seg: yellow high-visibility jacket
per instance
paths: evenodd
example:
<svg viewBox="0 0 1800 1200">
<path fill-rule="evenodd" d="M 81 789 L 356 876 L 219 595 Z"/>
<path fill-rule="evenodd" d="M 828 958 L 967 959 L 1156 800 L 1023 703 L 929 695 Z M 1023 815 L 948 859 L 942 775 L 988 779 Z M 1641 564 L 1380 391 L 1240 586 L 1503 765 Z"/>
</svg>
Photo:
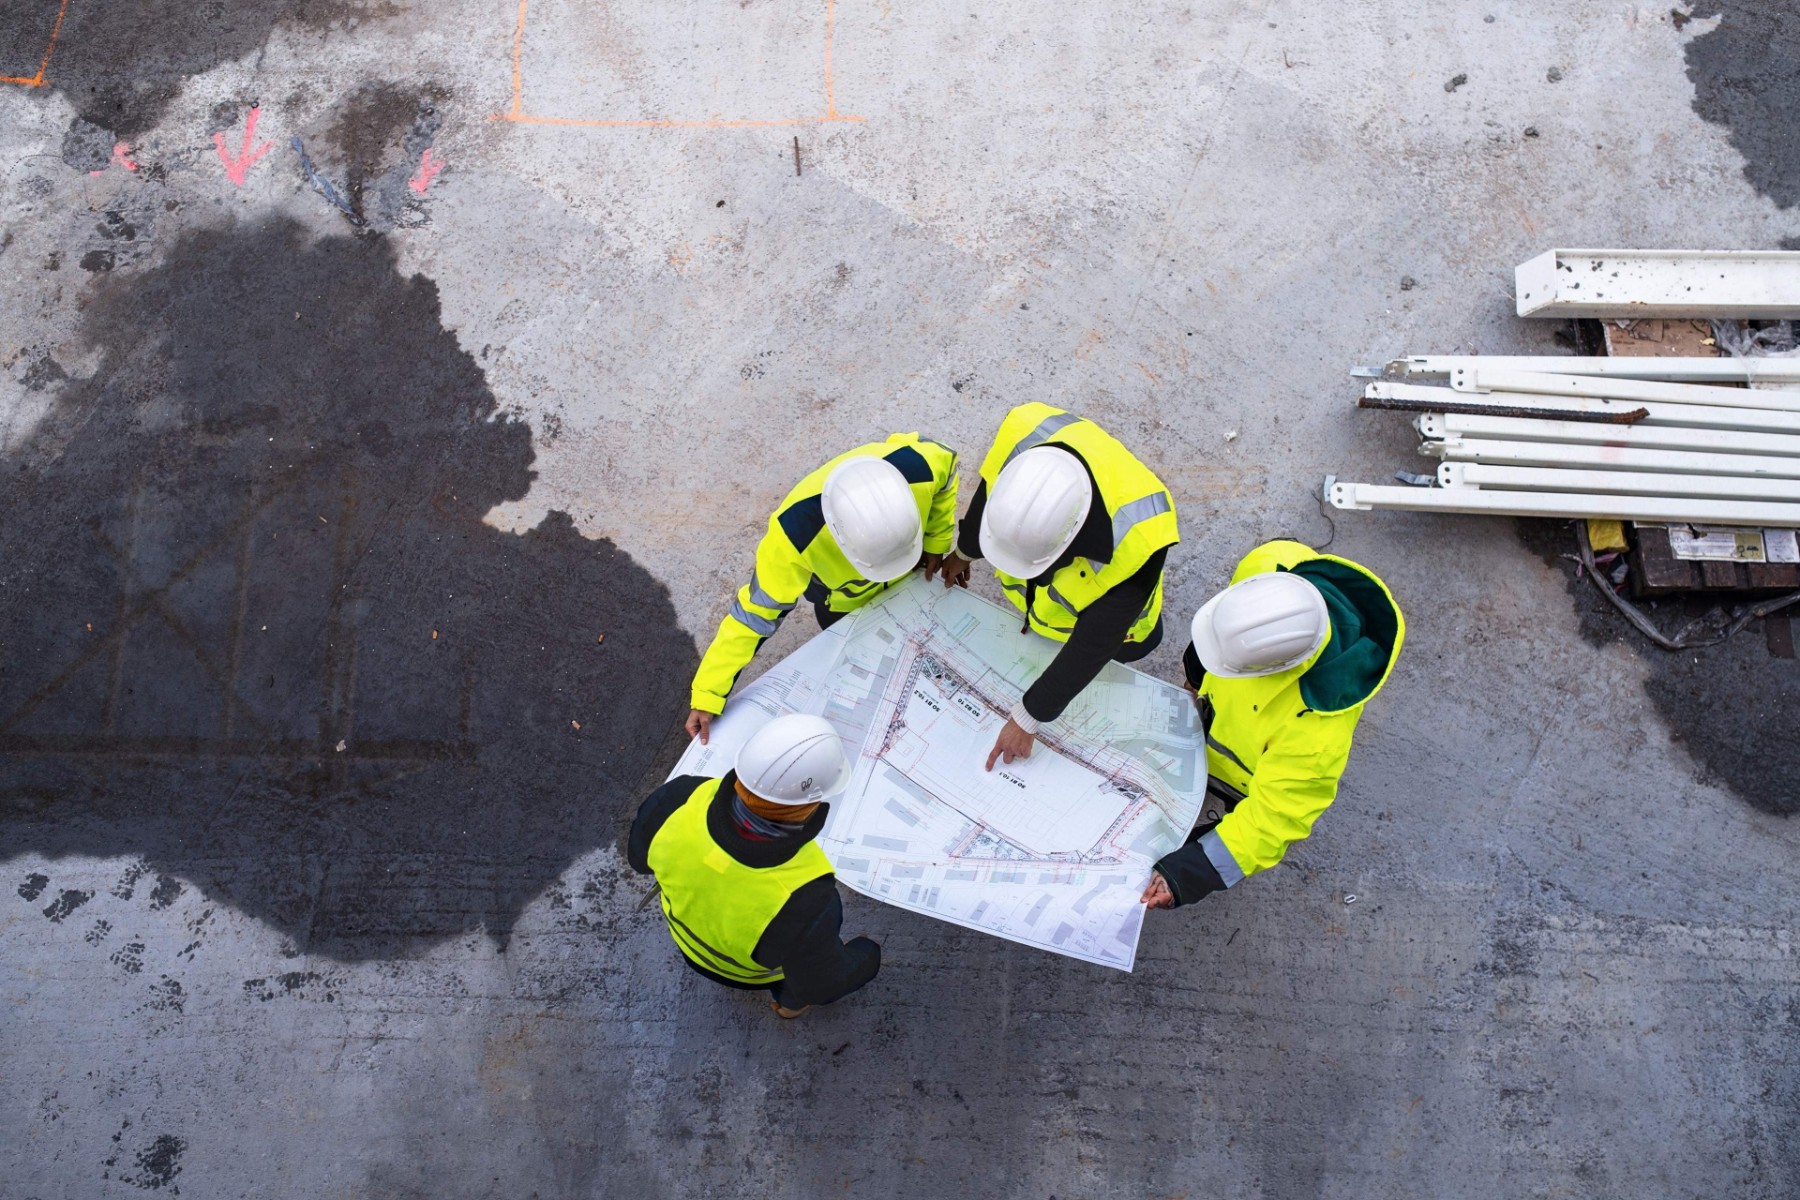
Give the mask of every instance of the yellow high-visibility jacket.
<svg viewBox="0 0 1800 1200">
<path fill-rule="evenodd" d="M 1332 616 L 1332 638 L 1306 663 L 1279 674 L 1252 678 L 1205 677 L 1197 694 L 1212 713 L 1206 742 L 1209 775 L 1244 797 L 1210 831 L 1161 860 L 1156 866 L 1182 904 L 1280 863 L 1290 845 L 1308 836 L 1315 821 L 1334 800 L 1362 710 L 1390 675 L 1404 641 L 1404 618 L 1388 587 L 1366 567 L 1291 541 L 1272 541 L 1256 548 L 1237 565 L 1232 582 L 1280 570 L 1293 571 L 1321 588 Z"/>
<path fill-rule="evenodd" d="M 1013 408 L 1003 420 L 980 470 L 990 496 L 1003 468 L 1021 452 L 1046 444 L 1067 446 L 1079 454 L 1091 472 L 1113 529 L 1114 552 L 1110 561 L 1098 562 L 1079 557 L 1053 574 L 1047 586 L 1036 589 L 1027 612 L 1028 581 L 995 569 L 1007 599 L 1025 613 L 1031 630 L 1055 641 L 1068 641 L 1080 612 L 1117 584 L 1136 574 L 1155 552 L 1179 542 L 1177 518 L 1171 494 L 1155 474 L 1118 441 L 1089 420 L 1036 401 Z M 1142 642 L 1154 631 L 1163 603 L 1163 581 L 1159 579 L 1146 605 L 1127 632 L 1126 642 Z"/>
<path fill-rule="evenodd" d="M 767 987 L 786 978 L 781 964 L 759 964 L 752 955 L 769 925 L 801 886 L 832 873 L 831 864 L 815 841 L 808 841 L 780 865 L 757 868 L 742 864 L 716 842 L 708 828 L 708 811 L 723 781 L 710 780 L 696 788 L 685 803 L 667 818 L 648 846 L 647 863 L 660 885 L 661 905 L 671 936 L 684 955 L 708 972 L 738 984 Z"/>
<path fill-rule="evenodd" d="M 776 509 L 757 548 L 754 569 L 747 583 L 739 590 L 700 663 L 691 689 L 691 708 L 719 714 L 738 676 L 760 646 L 815 583 L 823 592 L 827 609 L 847 613 L 861 607 L 893 585 L 864 580 L 839 548 L 824 521 L 821 493 L 827 475 L 844 460 L 857 456 L 881 457 L 899 469 L 909 484 L 921 514 L 924 553 L 943 554 L 952 547 L 957 499 L 957 456 L 950 448 L 914 433 L 897 433 L 883 441 L 860 446 L 826 462 L 797 483 Z"/>
</svg>

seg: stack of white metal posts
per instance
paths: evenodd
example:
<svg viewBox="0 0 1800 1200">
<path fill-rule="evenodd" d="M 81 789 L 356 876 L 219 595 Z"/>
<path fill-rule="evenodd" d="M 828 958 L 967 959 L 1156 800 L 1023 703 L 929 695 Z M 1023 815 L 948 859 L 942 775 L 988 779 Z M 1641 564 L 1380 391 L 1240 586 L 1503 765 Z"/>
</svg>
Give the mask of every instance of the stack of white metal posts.
<svg viewBox="0 0 1800 1200">
<path fill-rule="evenodd" d="M 1364 390 L 1363 406 L 1415 412 L 1422 453 L 1440 460 L 1433 486 L 1397 486 L 1327 481 L 1327 496 L 1337 509 L 1391 509 L 1785 528 L 1800 526 L 1800 355 L 1720 358 L 1428 356 L 1395 360 Z M 1518 268 L 1518 304 L 1521 315 L 1800 317 L 1800 253 L 1552 251 Z"/>
</svg>

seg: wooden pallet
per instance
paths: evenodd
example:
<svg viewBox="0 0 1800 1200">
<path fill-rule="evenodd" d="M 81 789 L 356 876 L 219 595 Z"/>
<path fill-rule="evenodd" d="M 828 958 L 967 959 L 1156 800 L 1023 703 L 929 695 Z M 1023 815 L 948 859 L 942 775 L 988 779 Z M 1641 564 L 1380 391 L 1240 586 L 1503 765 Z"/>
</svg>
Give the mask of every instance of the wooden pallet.
<svg viewBox="0 0 1800 1200">
<path fill-rule="evenodd" d="M 1773 592 L 1800 589 L 1800 565 L 1685 560 L 1674 557 L 1666 528 L 1661 525 L 1633 525 L 1629 526 L 1627 559 L 1632 594 L 1638 598 L 1702 591 Z"/>
<path fill-rule="evenodd" d="M 1666 529 L 1660 525 L 1630 525 L 1628 560 L 1632 595 L 1640 598 L 1698 591 L 1747 592 L 1792 590 L 1800 586 L 1800 567 L 1793 564 L 1765 564 L 1684 560 L 1674 557 Z M 1718 356 L 1710 322 L 1698 320 L 1649 319 L 1630 322 L 1598 321 L 1608 356 L 1659 357 Z"/>
</svg>

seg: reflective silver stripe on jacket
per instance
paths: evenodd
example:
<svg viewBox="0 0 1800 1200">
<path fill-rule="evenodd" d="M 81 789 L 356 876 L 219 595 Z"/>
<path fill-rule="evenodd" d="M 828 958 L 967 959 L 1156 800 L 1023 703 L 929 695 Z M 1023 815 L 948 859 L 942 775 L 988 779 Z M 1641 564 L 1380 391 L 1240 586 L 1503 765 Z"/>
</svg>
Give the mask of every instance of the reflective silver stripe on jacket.
<svg viewBox="0 0 1800 1200">
<path fill-rule="evenodd" d="M 697 949 L 714 959 L 715 963 L 710 966 L 720 974 L 741 976 L 744 982 L 755 983 L 774 983 L 782 973 L 741 963 L 710 946 L 672 913 L 665 904 L 664 912 L 669 923 Z M 726 968 L 722 969 L 715 964 L 726 964 Z"/>
<path fill-rule="evenodd" d="M 1254 773 L 1240 758 L 1222 743 L 1215 739 L 1208 730 L 1205 735 L 1205 741 L 1208 748 L 1216 751 L 1247 774 L 1253 775 Z"/>
<path fill-rule="evenodd" d="M 778 620 L 763 617 L 748 610 L 739 599 L 733 598 L 730 615 L 741 623 L 762 636 L 769 636 L 775 633 L 779 624 Z"/>
<path fill-rule="evenodd" d="M 847 582 L 832 590 L 844 597 L 854 599 L 868 594 L 887 585 L 883 583 L 860 579 Z"/>
<path fill-rule="evenodd" d="M 1073 614 L 1078 611 L 1073 604 L 1068 601 L 1052 583 L 1045 588 L 1051 600 Z"/>
<path fill-rule="evenodd" d="M 1114 516 L 1112 532 L 1115 550 L 1136 525 L 1173 510 L 1167 491 L 1159 491 L 1122 506 Z"/>
<path fill-rule="evenodd" d="M 955 475 L 957 454 L 953 448 L 931 438 L 921 436 L 919 440 L 924 444 L 932 445 L 949 454 L 952 460 L 950 470 L 950 475 Z"/>
<path fill-rule="evenodd" d="M 1216 831 L 1208 833 L 1201 838 L 1200 843 L 1209 861 L 1217 872 L 1226 888 L 1230 888 L 1245 878 L 1244 874 Z"/>
<path fill-rule="evenodd" d="M 782 603 L 772 598 L 765 590 L 761 588 L 759 579 L 754 569 L 748 585 L 752 604 L 785 612 L 792 610 L 798 601 Z"/>
<path fill-rule="evenodd" d="M 1071 413 L 1058 413 L 1046 418 L 1022 438 L 1009 453 L 1002 465 L 1002 469 L 1021 453 L 1041 444 L 1069 425 L 1079 422 L 1083 419 Z"/>
</svg>

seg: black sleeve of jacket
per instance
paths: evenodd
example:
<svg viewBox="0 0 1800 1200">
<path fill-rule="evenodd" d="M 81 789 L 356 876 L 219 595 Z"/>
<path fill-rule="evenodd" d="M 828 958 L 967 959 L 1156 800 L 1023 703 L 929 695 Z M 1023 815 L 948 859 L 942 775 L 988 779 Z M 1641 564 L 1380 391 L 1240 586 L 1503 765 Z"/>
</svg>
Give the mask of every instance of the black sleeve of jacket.
<svg viewBox="0 0 1800 1200">
<path fill-rule="evenodd" d="M 1173 894 L 1177 907 L 1194 902 L 1215 891 L 1223 890 L 1225 885 L 1197 838 L 1165 856 L 1155 864 L 1156 871 L 1162 875 Z"/>
<path fill-rule="evenodd" d="M 1071 636 L 1022 699 L 1026 712 L 1039 721 L 1053 721 L 1123 647 L 1127 633 L 1149 600 L 1165 567 L 1165 549 L 1156 551 L 1135 574 L 1117 584 L 1078 614 Z"/>
<path fill-rule="evenodd" d="M 1194 644 L 1190 641 L 1183 655 L 1182 663 L 1189 691 L 1198 691 L 1205 679 L 1205 670 L 1198 657 Z"/>
<path fill-rule="evenodd" d="M 650 874 L 647 856 L 651 841 L 666 821 L 691 795 L 705 779 L 699 776 L 678 776 L 656 788 L 641 805 L 632 823 L 629 833 L 627 852 L 628 863 L 636 873 Z"/>
<path fill-rule="evenodd" d="M 757 962 L 768 967 L 778 967 L 786 973 L 776 998 L 788 1008 L 830 1003 L 861 988 L 876 976 L 880 963 L 879 945 L 861 936 L 846 944 L 839 940 L 843 911 L 834 876 L 825 875 L 797 889 L 766 929 L 753 951 Z"/>
<path fill-rule="evenodd" d="M 979 531 L 986 498 L 985 480 L 980 480 L 967 509 L 960 522 L 957 543 L 957 551 L 961 557 L 972 562 L 983 558 L 979 541 Z"/>
</svg>

